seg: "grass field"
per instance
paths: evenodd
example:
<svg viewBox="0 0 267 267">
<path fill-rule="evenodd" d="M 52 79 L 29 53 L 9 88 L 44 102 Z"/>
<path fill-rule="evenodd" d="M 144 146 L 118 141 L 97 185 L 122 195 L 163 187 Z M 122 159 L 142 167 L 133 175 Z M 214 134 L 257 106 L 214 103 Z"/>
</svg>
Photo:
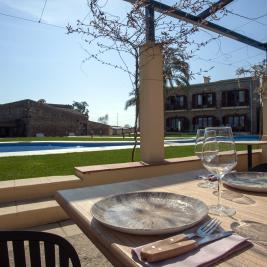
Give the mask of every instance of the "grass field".
<svg viewBox="0 0 267 267">
<path fill-rule="evenodd" d="M 59 154 L 30 156 L 8 157 L 0 158 L 0 181 L 16 179 L 21 179 L 34 177 L 38 177 L 60 175 L 69 175 L 74 174 L 74 167 L 77 166 L 96 165 L 100 164 L 121 163 L 131 161 L 131 149 L 124 149 L 120 150 L 112 150 L 106 151 L 86 152 Z M 174 146 L 165 148 L 165 158 L 170 158 L 190 156 L 194 154 L 194 146 Z M 140 150 L 137 148 L 136 161 L 140 161 Z M 236 148 L 243 151 L 246 147 L 240 145 Z"/>
</svg>

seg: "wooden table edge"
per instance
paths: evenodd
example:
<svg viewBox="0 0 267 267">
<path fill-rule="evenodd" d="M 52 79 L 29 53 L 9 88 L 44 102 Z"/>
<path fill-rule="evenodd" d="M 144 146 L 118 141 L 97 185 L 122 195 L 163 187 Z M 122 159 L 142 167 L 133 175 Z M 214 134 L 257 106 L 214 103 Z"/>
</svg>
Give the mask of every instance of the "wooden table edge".
<svg viewBox="0 0 267 267">
<path fill-rule="evenodd" d="M 93 245 L 95 245 L 112 264 L 113 266 L 120 267 L 129 267 L 129 263 L 133 267 L 138 267 L 142 266 L 136 263 L 134 264 L 136 265 L 132 265 L 133 262 L 130 263 L 127 256 L 123 254 L 122 254 L 120 250 L 116 249 L 116 247 L 112 247 L 113 250 L 114 248 L 114 253 L 116 253 L 120 254 L 122 261 L 119 261 L 118 258 L 113 256 L 113 253 L 110 252 L 110 248 L 106 247 L 106 246 L 101 245 L 106 243 L 104 242 L 100 243 L 98 239 L 99 239 L 99 236 L 96 236 L 91 233 L 90 234 L 87 230 L 87 224 L 81 222 L 81 220 L 78 221 L 73 219 L 76 215 L 71 205 L 69 205 L 61 195 L 60 192 L 66 190 L 60 190 L 62 191 L 57 191 L 55 194 L 55 199 L 61 207 L 67 214 L 78 226 L 87 237 L 88 239 L 92 241 Z M 80 215 L 84 217 L 82 214 Z"/>
</svg>

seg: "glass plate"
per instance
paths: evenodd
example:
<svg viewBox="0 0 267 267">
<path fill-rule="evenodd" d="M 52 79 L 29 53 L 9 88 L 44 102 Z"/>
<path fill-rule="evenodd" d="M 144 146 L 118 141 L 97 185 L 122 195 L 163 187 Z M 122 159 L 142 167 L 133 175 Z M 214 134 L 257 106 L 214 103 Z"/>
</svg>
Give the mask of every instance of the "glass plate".
<svg viewBox="0 0 267 267">
<path fill-rule="evenodd" d="M 227 174 L 223 179 L 223 183 L 231 187 L 243 190 L 257 192 L 267 192 L 267 173 L 261 172 L 232 172 L 234 173 Z"/>
</svg>

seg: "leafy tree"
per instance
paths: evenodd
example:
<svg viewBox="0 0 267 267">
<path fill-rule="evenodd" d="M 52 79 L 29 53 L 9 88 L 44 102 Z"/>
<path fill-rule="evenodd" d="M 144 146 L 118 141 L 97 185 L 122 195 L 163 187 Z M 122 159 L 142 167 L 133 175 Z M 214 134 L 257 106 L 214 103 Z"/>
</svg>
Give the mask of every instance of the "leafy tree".
<svg viewBox="0 0 267 267">
<path fill-rule="evenodd" d="M 76 102 L 78 101 L 73 101 L 72 108 L 73 106 L 73 109 L 78 111 L 84 115 L 88 117 L 89 115 L 89 111 L 87 107 L 89 106 L 87 102 L 86 101 Z"/>
<path fill-rule="evenodd" d="M 107 113 L 106 115 L 103 116 L 98 118 L 98 122 L 105 124 L 108 124 L 109 117 Z"/>
<path fill-rule="evenodd" d="M 36 102 L 44 104 L 46 103 L 46 100 L 44 99 L 40 99 Z"/>
</svg>

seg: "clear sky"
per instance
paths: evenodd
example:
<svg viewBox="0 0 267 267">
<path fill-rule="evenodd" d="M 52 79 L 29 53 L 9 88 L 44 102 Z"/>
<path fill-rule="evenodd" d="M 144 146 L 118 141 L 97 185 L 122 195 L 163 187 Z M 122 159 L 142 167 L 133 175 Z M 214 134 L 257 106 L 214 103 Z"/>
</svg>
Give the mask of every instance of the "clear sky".
<svg viewBox="0 0 267 267">
<path fill-rule="evenodd" d="M 81 36 L 75 35 L 67 35 L 64 27 L 69 23 L 75 25 L 75 20 L 85 18 L 88 13 L 87 0 L 48 0 L 42 18 L 42 22 L 57 25 L 62 27 L 50 26 L 32 22 L 40 19 L 45 0 L 0 0 L 0 104 L 26 99 L 44 99 L 49 103 L 72 104 L 73 101 L 85 101 L 89 104 L 90 120 L 96 120 L 101 116 L 109 114 L 109 124 L 116 125 L 118 120 L 118 125 L 133 124 L 134 120 L 134 112 L 133 107 L 125 111 L 124 106 L 131 90 L 131 86 L 127 74 L 103 65 L 93 61 L 81 62 L 87 56 L 83 48 L 87 48 Z M 212 42 L 198 53 L 190 62 L 191 70 L 196 73 L 199 69 L 207 69 L 214 67 L 207 75 L 211 76 L 211 81 L 226 79 L 235 77 L 235 70 L 241 66 L 248 66 L 265 58 L 265 52 L 224 37 Z M 267 0 L 236 0 L 227 7 L 231 11 L 251 19 L 243 18 L 239 16 L 230 14 L 217 23 L 263 42 L 267 42 Z M 109 0 L 107 7 L 110 12 L 124 17 L 131 5 L 121 0 Z M 202 31 L 193 38 L 203 40 L 217 35 Z M 202 76 L 198 76 L 192 83 L 202 82 Z M 27 19 L 29 20 L 16 19 L 15 16 Z M 161 1 L 165 3 L 176 2 L 174 1 Z M 111 60 L 118 60 L 114 56 Z M 104 4 L 108 0 L 102 0 Z"/>
</svg>

